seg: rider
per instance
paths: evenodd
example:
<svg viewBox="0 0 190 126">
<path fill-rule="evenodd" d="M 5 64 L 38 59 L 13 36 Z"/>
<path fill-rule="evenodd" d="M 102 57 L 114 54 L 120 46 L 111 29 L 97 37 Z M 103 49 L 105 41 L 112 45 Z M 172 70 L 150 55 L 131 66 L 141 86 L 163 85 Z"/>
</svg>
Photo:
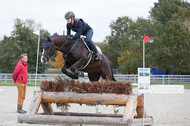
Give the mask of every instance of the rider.
<svg viewBox="0 0 190 126">
<path fill-rule="evenodd" d="M 93 30 L 88 24 L 83 21 L 83 19 L 77 18 L 75 18 L 75 14 L 71 11 L 69 11 L 65 14 L 65 18 L 67 21 L 67 26 L 66 24 L 67 30 L 67 39 L 71 40 L 72 39 L 80 38 L 81 34 L 82 35 L 86 36 L 86 39 L 88 44 L 91 49 L 96 55 L 96 60 L 101 60 L 101 57 L 98 52 L 96 47 L 92 41 L 91 39 L 92 39 L 93 34 Z M 73 36 L 70 35 L 71 31 L 71 30 L 76 32 L 77 33 Z"/>
</svg>

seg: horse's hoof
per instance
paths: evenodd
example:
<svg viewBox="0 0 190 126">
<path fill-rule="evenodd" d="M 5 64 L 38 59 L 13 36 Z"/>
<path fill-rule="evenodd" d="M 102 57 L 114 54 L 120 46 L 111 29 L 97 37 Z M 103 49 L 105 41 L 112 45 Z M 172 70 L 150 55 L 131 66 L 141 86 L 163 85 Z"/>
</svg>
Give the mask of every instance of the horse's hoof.
<svg viewBox="0 0 190 126">
<path fill-rule="evenodd" d="M 64 73 L 67 71 L 63 69 L 62 70 L 61 68 L 61 72 Z"/>
<path fill-rule="evenodd" d="M 84 72 L 79 72 L 79 77 L 84 77 Z"/>
<path fill-rule="evenodd" d="M 76 74 L 73 74 L 72 78 L 74 79 L 78 79 L 79 78 L 78 74 L 74 73 Z"/>
</svg>

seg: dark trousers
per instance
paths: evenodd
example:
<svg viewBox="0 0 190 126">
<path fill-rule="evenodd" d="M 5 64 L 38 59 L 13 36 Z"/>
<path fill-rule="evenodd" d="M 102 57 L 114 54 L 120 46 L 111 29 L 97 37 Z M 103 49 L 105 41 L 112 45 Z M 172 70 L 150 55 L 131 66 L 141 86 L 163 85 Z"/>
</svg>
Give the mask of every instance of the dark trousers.
<svg viewBox="0 0 190 126">
<path fill-rule="evenodd" d="M 93 30 L 91 29 L 92 30 L 88 30 L 86 34 L 85 33 L 87 43 L 90 44 L 92 42 Z"/>
</svg>

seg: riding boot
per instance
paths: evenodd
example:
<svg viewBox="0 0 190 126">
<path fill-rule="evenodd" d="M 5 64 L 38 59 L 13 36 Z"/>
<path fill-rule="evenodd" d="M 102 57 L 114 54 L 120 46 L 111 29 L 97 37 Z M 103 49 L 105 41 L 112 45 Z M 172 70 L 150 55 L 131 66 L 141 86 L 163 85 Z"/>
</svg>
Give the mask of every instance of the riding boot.
<svg viewBox="0 0 190 126">
<path fill-rule="evenodd" d="M 96 47 L 93 42 L 90 42 L 89 45 L 90 49 L 94 52 L 96 56 L 96 60 L 101 60 L 101 56 L 100 56 Z"/>
<path fill-rule="evenodd" d="M 17 113 L 24 114 L 28 112 L 26 111 L 25 111 L 21 108 L 23 107 L 18 105 L 17 108 Z"/>
</svg>

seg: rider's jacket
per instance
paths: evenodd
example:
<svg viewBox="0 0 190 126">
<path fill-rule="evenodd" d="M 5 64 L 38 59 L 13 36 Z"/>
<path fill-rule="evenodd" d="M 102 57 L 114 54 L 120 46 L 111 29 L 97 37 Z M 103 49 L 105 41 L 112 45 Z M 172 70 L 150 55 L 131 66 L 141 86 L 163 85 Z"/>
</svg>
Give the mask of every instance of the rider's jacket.
<svg viewBox="0 0 190 126">
<path fill-rule="evenodd" d="M 79 38 L 81 34 L 82 35 L 85 35 L 86 34 L 88 30 L 92 29 L 88 24 L 83 21 L 83 19 L 77 18 L 75 18 L 74 21 L 74 25 L 69 23 L 67 23 L 67 35 L 70 35 L 71 34 L 71 30 L 76 32 L 76 33 L 73 37 L 73 39 Z"/>
</svg>

